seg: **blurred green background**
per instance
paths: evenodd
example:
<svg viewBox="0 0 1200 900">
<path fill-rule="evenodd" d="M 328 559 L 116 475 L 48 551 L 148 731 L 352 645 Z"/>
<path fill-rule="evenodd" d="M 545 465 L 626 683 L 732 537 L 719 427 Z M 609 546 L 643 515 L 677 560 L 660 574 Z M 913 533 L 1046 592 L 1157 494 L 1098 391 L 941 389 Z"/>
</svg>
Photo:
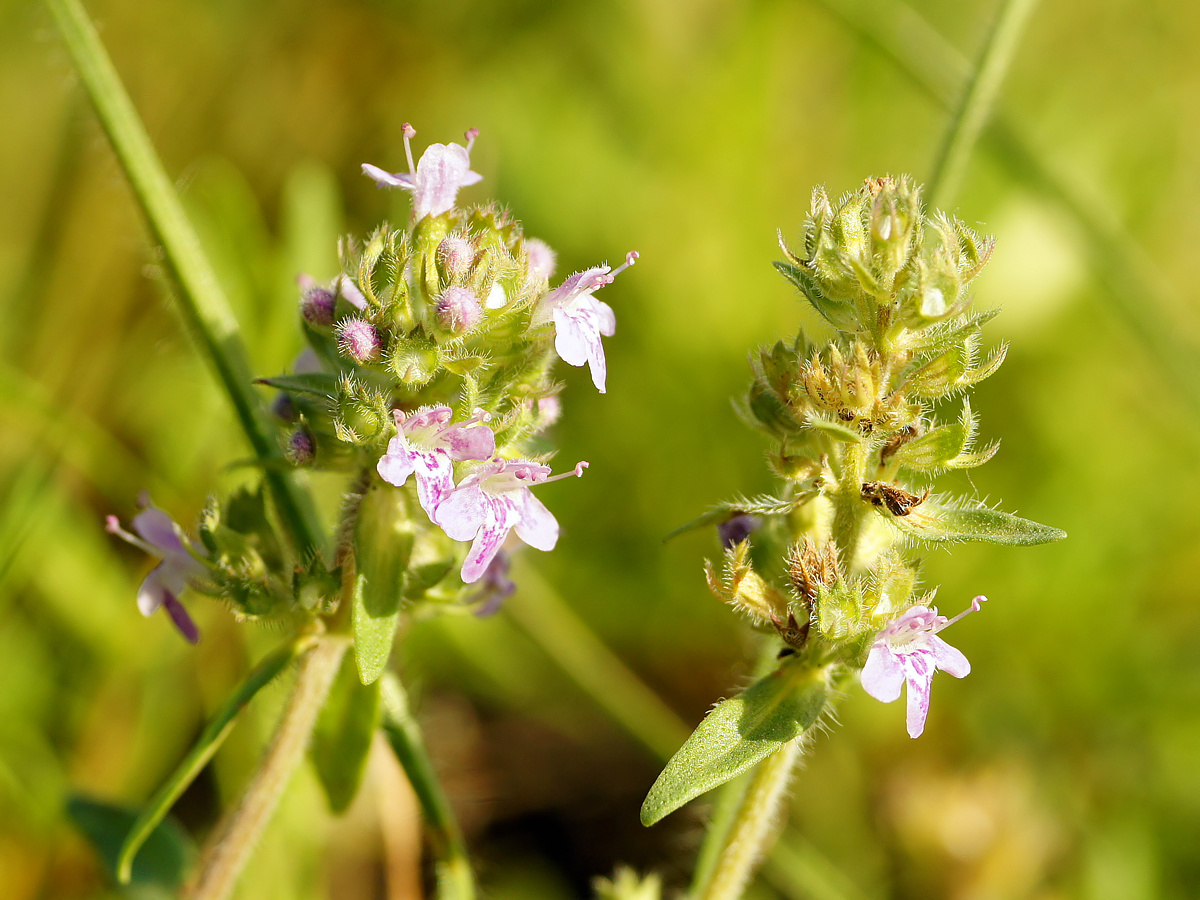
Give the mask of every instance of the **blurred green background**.
<svg viewBox="0 0 1200 900">
<path fill-rule="evenodd" d="M 558 252 L 560 274 L 640 250 L 642 262 L 605 293 L 620 321 L 609 347 L 609 394 L 597 395 L 584 370 L 567 370 L 561 461 L 591 460 L 587 477 L 542 493 L 564 527 L 558 550 L 525 558 L 541 572 L 499 617 L 412 623 L 401 661 L 491 898 L 570 898 L 622 859 L 683 886 L 706 812 L 700 803 L 645 831 L 636 811 L 661 762 L 569 680 L 529 632 L 548 591 L 556 592 L 689 726 L 747 679 L 748 630 L 705 590 L 700 561 L 717 550 L 714 534 L 661 537 L 717 500 L 770 488 L 759 438 L 736 420 L 729 401 L 748 381 L 747 351 L 815 322 L 773 270 L 777 227 L 795 239 L 815 183 L 838 193 L 886 171 L 926 178 L 950 116 L 935 94 L 957 96 L 962 60 L 978 53 L 996 5 L 958 0 L 731 0 L 598 2 L 92 2 L 87 5 L 215 261 L 261 375 L 281 371 L 298 352 L 295 275 L 333 276 L 336 237 L 406 213 L 403 198 L 373 190 L 359 163 L 402 169 L 401 124 L 415 123 L 418 147 L 480 128 L 473 164 L 486 178 L 461 199 L 499 198 Z M 882 706 L 853 689 L 793 787 L 792 826 L 754 898 L 1184 898 L 1200 896 L 1200 466 L 1200 364 L 1194 249 L 1200 236 L 1200 9 L 1181 0 L 1046 0 L 1034 14 L 998 105 L 1007 126 L 984 136 L 955 205 L 959 216 L 997 235 L 996 257 L 977 285 L 980 305 L 1005 307 L 989 337 L 1013 342 L 1007 365 L 977 392 L 983 439 L 1004 441 L 993 463 L 944 482 L 1070 532 L 1069 541 L 1032 549 L 968 546 L 928 553 L 924 575 L 950 613 L 981 592 L 994 601 L 953 634 L 975 668 L 968 680 L 939 679 L 928 729 L 918 742 L 905 737 L 902 705 Z M 148 562 L 104 533 L 105 514 L 130 515 L 142 487 L 181 521 L 192 521 L 208 491 L 237 483 L 246 451 L 226 404 L 165 300 L 143 222 L 42 6 L 4 0 L 0 23 L 0 497 L 0 895 L 10 899 L 116 896 L 92 852 L 62 812 L 71 792 L 137 805 L 167 774 L 223 695 L 279 635 L 237 625 L 217 603 L 191 602 L 207 639 L 188 648 L 161 617 L 138 616 L 133 595 Z M 241 898 L 414 898 L 415 815 L 398 775 L 381 756 L 351 813 L 332 819 L 309 771 L 298 777 L 244 880 Z M 258 701 L 176 812 L 199 835 L 245 781 L 286 691 L 278 685 Z"/>
</svg>

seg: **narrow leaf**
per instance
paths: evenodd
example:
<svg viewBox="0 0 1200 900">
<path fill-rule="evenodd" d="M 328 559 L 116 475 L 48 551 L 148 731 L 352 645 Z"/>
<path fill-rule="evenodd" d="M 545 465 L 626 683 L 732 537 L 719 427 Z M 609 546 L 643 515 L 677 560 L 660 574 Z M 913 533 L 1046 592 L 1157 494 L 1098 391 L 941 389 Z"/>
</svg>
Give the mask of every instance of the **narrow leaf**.
<svg viewBox="0 0 1200 900">
<path fill-rule="evenodd" d="M 343 657 L 340 669 L 316 725 L 310 750 L 319 780 L 325 792 L 332 812 L 340 815 L 350 806 L 362 782 L 372 740 L 381 718 L 379 680 L 365 686 L 359 678 L 355 661 L 348 654 Z"/>
<path fill-rule="evenodd" d="M 405 579 L 415 537 L 415 528 L 410 515 L 408 493 L 376 479 L 362 501 L 355 530 L 355 553 L 356 569 L 353 614 L 354 646 L 359 675 L 363 684 L 371 684 L 382 674 L 390 657 L 404 593 Z"/>
<path fill-rule="evenodd" d="M 856 310 L 851 303 L 829 298 L 822 292 L 818 282 L 811 274 L 800 267 L 778 261 L 774 263 L 776 269 L 795 286 L 819 314 L 840 330 L 854 332 L 858 330 L 859 324 Z"/>
<path fill-rule="evenodd" d="M 141 885 L 155 885 L 173 893 L 181 886 L 196 855 L 195 849 L 188 835 L 174 820 L 166 819 L 157 823 L 140 842 L 141 849 L 123 882 Z M 96 850 L 109 872 L 115 876 L 122 849 L 138 820 L 137 810 L 76 795 L 67 800 L 67 814 Z"/>
<path fill-rule="evenodd" d="M 927 503 L 909 512 L 908 516 L 893 516 L 881 507 L 876 508 L 879 513 L 885 516 L 906 535 L 933 542 L 978 541 L 1010 545 L 1036 545 L 1060 540 L 1068 536 L 1065 531 L 1029 520 L 998 510 L 983 507 L 962 509 L 937 507 Z"/>
<path fill-rule="evenodd" d="M 862 441 L 862 436 L 858 431 L 840 422 L 814 415 L 810 415 L 805 422 L 808 426 L 844 443 L 858 443 Z"/>
<path fill-rule="evenodd" d="M 825 705 L 828 689 L 824 673 L 797 662 L 785 662 L 780 668 L 753 685 L 740 695 L 717 704 L 668 763 L 652 787 L 642 807 L 641 820 L 644 825 L 652 825 L 687 802 L 748 770 L 786 743 L 796 738 L 815 723 Z"/>
<path fill-rule="evenodd" d="M 138 850 L 164 818 L 169 810 L 217 751 L 231 730 L 239 713 L 259 691 L 276 677 L 294 660 L 313 645 L 315 638 L 304 636 L 287 644 L 268 655 L 242 682 L 209 722 L 192 748 L 168 779 L 152 797 L 129 829 L 115 863 L 118 882 L 128 883 L 133 873 L 133 862 Z"/>
<path fill-rule="evenodd" d="M 333 399 L 338 394 L 338 377 L 331 374 L 313 372 L 257 379 L 256 383 L 266 385 L 290 393 L 296 393 Z"/>
</svg>

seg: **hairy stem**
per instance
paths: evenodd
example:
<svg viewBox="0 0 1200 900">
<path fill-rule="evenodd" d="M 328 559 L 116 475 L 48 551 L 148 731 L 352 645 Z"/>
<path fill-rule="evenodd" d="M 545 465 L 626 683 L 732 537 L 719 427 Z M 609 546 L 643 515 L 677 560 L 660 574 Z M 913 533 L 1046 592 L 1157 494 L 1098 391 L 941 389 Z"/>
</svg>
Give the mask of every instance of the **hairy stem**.
<svg viewBox="0 0 1200 900">
<path fill-rule="evenodd" d="M 693 900 L 738 900 L 758 865 L 770 849 L 777 834 L 776 826 L 788 783 L 800 757 L 804 738 L 800 737 L 787 743 L 760 764 L 747 788 L 714 870 L 706 885 L 694 895 Z"/>
<path fill-rule="evenodd" d="M 928 184 L 928 202 L 931 209 L 946 208 L 959 187 L 970 155 L 985 125 L 992 106 L 1014 55 L 1025 24 L 1037 0 L 1004 0 L 964 95 L 942 145 Z"/>
<path fill-rule="evenodd" d="M 290 699 L 261 765 L 245 791 L 238 805 L 227 813 L 208 840 L 196 876 L 183 895 L 188 900 L 222 900 L 229 897 L 263 830 L 269 821 L 288 782 L 302 760 L 319 713 L 348 646 L 346 639 L 326 637 L 302 657 Z"/>
<path fill-rule="evenodd" d="M 832 529 L 832 538 L 841 555 L 841 561 L 847 573 L 853 573 L 864 517 L 867 511 L 861 493 L 866 471 L 867 449 L 860 441 L 846 444 L 840 462 L 837 493 L 833 496 L 834 514 Z"/>
<path fill-rule="evenodd" d="M 383 730 L 416 795 L 426 822 L 431 846 L 434 854 L 440 900 L 473 900 L 476 894 L 473 872 L 463 835 L 426 749 L 419 725 L 410 712 L 406 693 L 398 678 L 389 672 L 384 674 L 382 683 L 384 706 Z"/>
</svg>

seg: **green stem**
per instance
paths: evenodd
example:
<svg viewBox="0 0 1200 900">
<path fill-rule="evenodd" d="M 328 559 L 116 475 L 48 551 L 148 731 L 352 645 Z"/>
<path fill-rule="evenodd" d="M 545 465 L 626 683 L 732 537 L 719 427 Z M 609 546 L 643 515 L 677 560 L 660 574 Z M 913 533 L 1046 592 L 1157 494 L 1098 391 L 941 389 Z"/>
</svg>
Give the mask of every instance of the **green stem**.
<svg viewBox="0 0 1200 900">
<path fill-rule="evenodd" d="M 867 448 L 861 441 L 845 444 L 840 461 L 840 471 L 838 475 L 838 492 L 833 496 L 834 514 L 832 529 L 832 539 L 842 555 L 841 563 L 847 573 L 855 573 L 855 564 L 864 518 L 868 510 L 861 493 L 866 474 Z"/>
<path fill-rule="evenodd" d="M 407 776 L 423 812 L 435 856 L 440 900 L 473 900 L 476 894 L 471 864 L 463 835 L 425 747 L 420 728 L 410 711 L 407 696 L 401 683 L 394 674 L 388 672 L 383 675 L 382 688 L 384 707 L 383 729 L 388 741 Z"/>
<path fill-rule="evenodd" d="M 156 241 L 162 246 L 165 266 L 177 288 L 176 304 L 230 400 L 236 416 L 258 460 L 264 463 L 264 474 L 281 519 L 299 555 L 308 556 L 319 547 L 314 514 L 309 500 L 283 468 L 284 456 L 261 412 L 260 404 L 251 387 L 250 372 L 237 323 L 208 260 L 129 97 L 90 20 L 78 0 L 46 0 L 72 59 Z"/>
<path fill-rule="evenodd" d="M 504 607 L 508 616 L 540 646 L 573 682 L 631 736 L 658 758 L 669 759 L 688 737 L 691 729 L 594 634 L 585 623 L 532 567 L 518 562 L 520 567 L 514 579 L 520 586 L 519 592 Z"/>
<path fill-rule="evenodd" d="M 183 894 L 186 900 L 222 900 L 230 896 L 263 830 L 269 821 L 291 777 L 303 759 L 318 716 L 348 646 L 345 638 L 322 638 L 301 659 L 291 697 L 261 764 L 236 807 L 223 818 L 207 841 L 197 875 Z"/>
<path fill-rule="evenodd" d="M 944 140 L 928 184 L 928 202 L 931 208 L 945 208 L 956 194 L 972 151 L 983 129 L 1000 87 L 1013 58 L 1026 22 L 1038 0 L 1004 0 L 986 41 L 974 72 Z"/>
<path fill-rule="evenodd" d="M 738 900 L 759 863 L 770 849 L 777 833 L 777 820 L 788 783 L 800 757 L 804 738 L 802 737 L 785 744 L 758 766 L 746 791 L 711 877 L 702 892 L 693 895 L 695 900 Z"/>
<path fill-rule="evenodd" d="M 300 655 L 310 649 L 317 639 L 312 635 L 304 635 L 288 643 L 267 656 L 244 680 L 211 719 L 189 753 L 149 801 L 127 836 L 118 858 L 117 876 L 120 883 L 129 884 L 135 856 L 146 839 L 162 820 L 173 805 L 217 751 L 233 728 L 237 717 L 250 700 Z"/>
</svg>

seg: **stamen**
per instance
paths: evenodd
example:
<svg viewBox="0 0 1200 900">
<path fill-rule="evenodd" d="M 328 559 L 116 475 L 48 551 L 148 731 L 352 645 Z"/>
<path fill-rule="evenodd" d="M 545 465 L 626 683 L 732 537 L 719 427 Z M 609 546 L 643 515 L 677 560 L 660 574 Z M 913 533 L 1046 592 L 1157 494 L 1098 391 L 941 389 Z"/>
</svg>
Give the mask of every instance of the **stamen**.
<svg viewBox="0 0 1200 900">
<path fill-rule="evenodd" d="M 579 461 L 572 471 L 549 477 L 544 481 L 539 483 L 543 484 L 561 480 L 572 477 L 581 477 L 584 470 L 589 467 L 588 461 Z"/>
<path fill-rule="evenodd" d="M 980 610 L 983 602 L 987 602 L 986 596 L 980 595 L 972 600 L 970 607 L 946 622 L 946 625 L 942 626 L 944 628 L 957 622 L 970 613 Z"/>
<path fill-rule="evenodd" d="M 640 257 L 640 254 L 636 251 L 631 251 L 627 254 L 625 263 L 611 272 L 609 276 L 610 280 L 609 283 L 617 275 L 633 265 Z"/>
<path fill-rule="evenodd" d="M 413 155 L 411 147 L 411 138 L 415 136 L 416 132 L 415 128 L 408 123 L 404 123 L 403 128 L 403 133 L 406 155 L 409 167 L 409 172 L 415 176 L 415 167 Z"/>
<path fill-rule="evenodd" d="M 467 142 L 466 148 L 468 155 L 471 151 L 474 143 L 480 131 L 476 128 L 470 128 L 464 135 Z"/>
<path fill-rule="evenodd" d="M 137 547 L 150 555 L 161 558 L 163 552 L 150 545 L 139 537 L 124 529 L 115 515 L 108 515 L 106 519 L 106 530 L 110 533 Z"/>
</svg>

